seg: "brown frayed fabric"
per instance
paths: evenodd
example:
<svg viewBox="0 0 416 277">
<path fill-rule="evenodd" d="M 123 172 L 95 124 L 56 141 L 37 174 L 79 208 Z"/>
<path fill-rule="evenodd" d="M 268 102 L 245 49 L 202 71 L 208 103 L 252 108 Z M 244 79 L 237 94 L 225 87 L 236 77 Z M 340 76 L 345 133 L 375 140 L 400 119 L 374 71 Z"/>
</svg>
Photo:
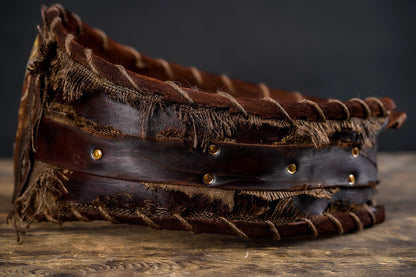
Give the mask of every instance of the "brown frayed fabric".
<svg viewBox="0 0 416 277">
<path fill-rule="evenodd" d="M 24 233 L 39 214 L 43 214 L 48 221 L 60 223 L 60 221 L 57 213 L 60 209 L 60 202 L 65 194 L 69 193 L 64 185 L 64 181 L 68 181 L 68 176 L 71 172 L 67 170 L 62 170 L 47 164 L 38 164 L 39 166 L 34 167 L 29 180 L 31 186 L 26 189 L 25 192 L 14 200 L 14 207 L 8 216 L 8 220 L 11 220 L 17 231 L 18 237 L 19 239 L 19 233 Z"/>
<path fill-rule="evenodd" d="M 15 190 L 12 210 L 8 217 L 21 235 L 33 220 L 54 222 L 104 220 L 114 223 L 143 224 L 155 229 L 186 230 L 193 233 L 207 232 L 237 235 L 244 239 L 255 237 L 273 237 L 277 240 L 298 235 L 339 234 L 363 229 L 384 221 L 384 207 L 371 205 L 377 180 L 376 154 L 377 136 L 387 128 L 399 128 L 407 118 L 405 113 L 395 111 L 395 104 L 388 98 L 352 99 L 348 101 L 318 98 L 268 87 L 264 84 L 254 84 L 149 57 L 128 46 L 116 43 L 102 31 L 89 26 L 60 5 L 42 8 L 42 21 L 28 64 L 19 113 L 14 161 L 15 177 Z"/>
<path fill-rule="evenodd" d="M 229 138 L 234 134 L 239 125 L 247 125 L 254 129 L 267 125 L 280 128 L 288 127 L 293 130 L 277 144 L 289 144 L 307 140 L 317 146 L 330 144 L 330 137 L 336 132 L 344 128 L 351 129 L 362 137 L 363 145 L 370 147 L 376 142 L 370 140 L 386 121 L 386 118 L 354 119 L 338 121 L 331 120 L 319 121 L 293 120 L 294 121 L 265 119 L 255 115 L 239 114 L 231 114 L 225 109 L 208 109 L 204 107 L 194 108 L 190 106 L 164 102 L 161 96 L 151 95 L 144 89 L 138 91 L 127 88 L 120 87 L 94 74 L 84 67 L 76 62 L 63 51 L 57 49 L 57 59 L 52 63 L 53 67 L 49 69 L 51 73 L 49 80 L 52 89 L 56 91 L 62 91 L 62 98 L 70 103 L 77 100 L 89 92 L 93 93 L 98 90 L 102 91 L 113 100 L 130 105 L 141 111 L 141 118 L 139 119 L 140 135 L 146 137 L 146 126 L 154 111 L 157 106 L 165 107 L 170 104 L 183 124 L 191 124 L 203 132 L 198 136 L 194 136 L 196 145 L 200 139 L 200 145 L 205 145 L 211 140 Z M 32 68 L 32 72 L 41 72 L 39 68 Z"/>
</svg>

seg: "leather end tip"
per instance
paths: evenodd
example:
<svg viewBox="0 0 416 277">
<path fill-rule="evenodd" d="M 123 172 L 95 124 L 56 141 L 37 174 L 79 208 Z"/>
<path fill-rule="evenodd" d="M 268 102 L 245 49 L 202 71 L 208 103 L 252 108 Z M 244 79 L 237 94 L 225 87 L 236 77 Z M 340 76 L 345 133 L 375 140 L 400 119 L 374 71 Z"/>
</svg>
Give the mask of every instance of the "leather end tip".
<svg viewBox="0 0 416 277">
<path fill-rule="evenodd" d="M 387 129 L 390 128 L 399 129 L 407 119 L 407 115 L 405 112 L 401 112 L 391 111 L 389 115 L 389 122 L 386 127 Z"/>
</svg>

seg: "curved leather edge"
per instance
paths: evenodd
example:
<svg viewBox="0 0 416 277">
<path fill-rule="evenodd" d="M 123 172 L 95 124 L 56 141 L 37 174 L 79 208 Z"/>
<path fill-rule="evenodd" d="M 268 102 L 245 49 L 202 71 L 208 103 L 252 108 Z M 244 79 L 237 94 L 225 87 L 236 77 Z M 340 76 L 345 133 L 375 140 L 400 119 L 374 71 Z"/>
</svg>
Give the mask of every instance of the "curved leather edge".
<svg viewBox="0 0 416 277">
<path fill-rule="evenodd" d="M 102 78 L 131 90 L 141 90 L 148 94 L 161 96 L 164 100 L 180 104 L 209 106 L 211 108 L 227 108 L 231 114 L 242 113 L 268 118 L 285 118 L 285 114 L 278 109 L 273 101 L 269 101 L 256 93 L 256 95 L 229 95 L 225 97 L 220 94 L 202 90 L 182 87 L 178 90 L 167 84 L 164 80 L 170 80 L 165 76 L 146 77 L 146 72 L 136 72 L 137 68 L 128 68 L 135 61 L 124 46 L 107 37 L 102 31 L 96 31 L 83 22 L 84 34 L 88 35 L 96 45 L 86 44 L 86 38 L 78 38 L 73 35 L 77 33 L 77 23 L 69 12 L 53 6 L 44 10 L 44 27 L 48 34 L 53 34 L 60 49 L 69 54 L 77 62 L 94 71 Z M 277 90 L 281 92 L 275 98 L 293 118 L 302 118 L 306 115 L 306 120 L 317 121 L 322 120 L 322 115 L 330 119 L 339 119 L 344 109 L 348 109 L 349 114 L 356 117 L 383 116 L 383 110 L 390 111 L 395 107 L 392 101 L 383 101 L 383 97 L 375 101 L 369 100 L 351 99 L 350 101 L 338 102 L 333 102 L 323 99 Z M 172 70 L 182 72 L 181 77 L 191 83 L 193 79 L 190 68 L 177 65 L 166 62 Z M 234 79 L 229 79 L 233 84 L 241 86 L 241 91 L 253 90 L 259 91 L 258 85 L 247 83 Z M 125 76 L 121 73 L 118 66 L 114 64 L 113 57 L 117 54 L 127 67 Z M 159 61 L 142 55 L 144 60 L 159 70 L 163 71 Z M 220 85 L 221 75 L 210 74 L 200 71 L 204 75 L 216 76 L 211 82 L 219 89 L 224 85 Z M 86 47 L 94 48 L 89 59 L 85 54 Z M 63 23 L 65 17 L 73 19 Z M 378 104 L 384 106 L 379 108 Z M 240 91 L 237 87 L 236 92 Z"/>
<path fill-rule="evenodd" d="M 307 235 L 333 235 L 358 231 L 362 229 L 371 227 L 375 224 L 382 223 L 385 219 L 384 205 L 378 205 L 373 207 L 366 207 L 352 213 L 340 213 L 320 216 L 309 220 L 302 220 L 284 224 L 273 224 L 274 229 L 268 221 L 254 221 L 219 219 L 208 220 L 207 219 L 169 216 L 165 217 L 150 217 L 144 218 L 136 215 L 118 214 L 107 214 L 107 216 L 100 212 L 80 210 L 79 215 L 89 220 L 111 220 L 115 223 L 125 223 L 143 225 L 158 229 L 178 230 L 189 231 L 193 233 L 209 233 L 238 235 L 244 239 L 264 237 L 273 237 L 278 239 L 288 237 Z M 70 221 L 76 221 L 80 219 L 70 213 L 60 216 L 61 222 Z M 39 221 L 48 221 L 46 217 L 40 214 L 35 218 Z"/>
<path fill-rule="evenodd" d="M 399 129 L 407 119 L 407 114 L 404 112 L 391 111 L 389 115 L 389 119 L 386 129 L 390 128 Z"/>
</svg>

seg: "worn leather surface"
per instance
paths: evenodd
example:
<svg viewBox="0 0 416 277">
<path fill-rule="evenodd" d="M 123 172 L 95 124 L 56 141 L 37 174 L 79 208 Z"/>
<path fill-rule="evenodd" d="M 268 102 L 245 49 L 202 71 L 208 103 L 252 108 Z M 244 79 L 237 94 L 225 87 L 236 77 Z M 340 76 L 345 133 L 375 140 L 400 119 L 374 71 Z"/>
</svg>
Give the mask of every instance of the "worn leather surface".
<svg viewBox="0 0 416 277">
<path fill-rule="evenodd" d="M 384 206 L 380 205 L 371 207 L 365 205 L 373 193 L 365 188 L 346 188 L 334 195 L 334 199 L 350 199 L 352 203 L 364 203 L 364 207 L 352 212 L 340 212 L 327 215 L 323 211 L 327 205 L 320 207 L 320 202 L 309 198 L 310 203 L 304 199 L 298 202 L 299 206 L 303 204 L 312 216 L 308 221 L 301 219 L 295 219 L 288 222 L 283 221 L 274 225 L 274 229 L 267 220 L 267 215 L 254 221 L 241 218 L 230 219 L 229 221 L 237 227 L 239 231 L 232 227 L 225 221 L 220 219 L 229 216 L 230 208 L 224 203 L 189 197 L 183 193 L 174 190 L 148 189 L 145 183 L 89 175 L 73 172 L 67 185 L 68 193 L 65 198 L 72 207 L 76 207 L 78 216 L 69 210 L 59 213 L 59 221 L 88 220 L 109 220 L 115 224 L 126 222 L 133 224 L 145 225 L 157 229 L 187 230 L 196 233 L 215 233 L 239 235 L 244 239 L 258 237 L 273 237 L 277 239 L 302 235 L 306 236 L 331 235 L 358 231 L 384 221 L 385 217 Z M 160 203 L 159 210 L 145 219 L 137 214 L 137 210 L 142 211 L 146 209 L 146 204 L 151 199 L 155 202 Z M 254 205 L 258 207 L 266 205 L 266 201 L 250 199 L 243 196 L 235 196 L 235 206 Z M 178 219 L 177 214 L 170 214 L 165 211 L 178 209 L 185 204 L 191 213 L 183 217 L 185 223 Z M 116 202 L 123 202 L 115 207 L 105 206 L 106 201 L 114 203 L 114 195 L 118 196 Z M 216 217 L 193 216 L 195 212 L 203 214 L 209 212 L 215 212 Z M 41 221 L 49 220 L 40 214 L 37 219 Z M 141 207 L 136 207 L 137 203 L 141 203 Z M 320 210 L 314 212 L 314 208 Z M 105 208 L 105 213 L 101 210 Z M 99 195 L 99 199 L 95 198 Z"/>
<path fill-rule="evenodd" d="M 153 182 L 183 184 L 240 189 L 258 189 L 277 190 L 314 188 L 340 186 L 352 187 L 373 185 L 377 184 L 377 171 L 375 157 L 375 149 L 368 150 L 357 157 L 351 156 L 351 147 L 341 147 L 335 146 L 318 149 L 310 146 L 282 146 L 276 147 L 219 143 L 219 153 L 214 156 L 201 149 L 193 149 L 191 142 L 174 139 L 159 141 L 149 139 L 145 140 L 132 136 L 98 137 L 74 127 L 67 126 L 44 118 L 40 124 L 37 140 L 37 152 L 35 158 L 58 167 L 80 172 L 119 179 Z M 207 185 L 202 182 L 203 176 L 206 172 L 215 175 L 215 181 L 211 184 Z M 95 148 L 101 149 L 103 156 L 100 160 L 93 159 L 92 153 Z M 287 166 L 292 163 L 297 165 L 297 170 L 295 174 L 288 173 Z M 354 174 L 356 180 L 354 184 L 348 184 L 348 174 Z"/>
</svg>

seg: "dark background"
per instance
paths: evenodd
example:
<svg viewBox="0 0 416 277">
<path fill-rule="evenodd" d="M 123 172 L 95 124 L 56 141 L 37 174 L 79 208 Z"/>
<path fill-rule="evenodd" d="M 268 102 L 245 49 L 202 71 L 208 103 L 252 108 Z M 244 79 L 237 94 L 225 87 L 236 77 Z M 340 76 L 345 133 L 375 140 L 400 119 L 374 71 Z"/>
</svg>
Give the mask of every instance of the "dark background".
<svg viewBox="0 0 416 277">
<path fill-rule="evenodd" d="M 76 13 L 88 24 L 103 30 L 116 41 L 133 46 L 146 55 L 164 58 L 169 61 L 186 65 L 194 65 L 200 69 L 216 73 L 225 73 L 232 77 L 258 83 L 263 82 L 272 87 L 295 91 L 320 97 L 347 100 L 353 97 L 390 96 L 396 103 L 399 110 L 408 112 L 408 120 L 400 130 L 388 132 L 381 137 L 380 149 L 385 151 L 416 150 L 415 135 L 416 66 L 416 1 L 212 1 L 71 1 L 59 2 L 66 8 Z M 26 62 L 37 31 L 36 27 L 40 21 L 40 4 L 50 5 L 56 1 L 9 1 L 1 3 L 1 56 L 2 64 L 0 77 L 1 109 L 1 119 L 0 156 L 8 157 L 12 155 L 18 108 Z"/>
</svg>

